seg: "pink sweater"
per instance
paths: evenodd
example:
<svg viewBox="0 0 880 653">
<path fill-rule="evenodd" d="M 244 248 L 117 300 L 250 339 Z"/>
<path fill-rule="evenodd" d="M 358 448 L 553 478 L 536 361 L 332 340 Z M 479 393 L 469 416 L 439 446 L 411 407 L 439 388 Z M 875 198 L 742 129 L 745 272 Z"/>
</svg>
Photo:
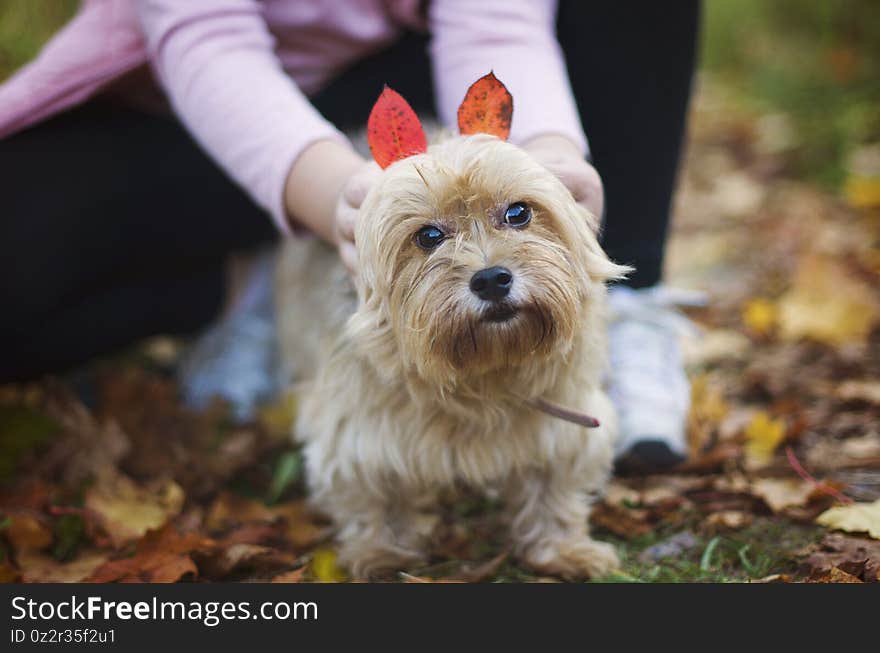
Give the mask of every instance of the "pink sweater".
<svg viewBox="0 0 880 653">
<path fill-rule="evenodd" d="M 445 125 L 454 125 L 457 107 L 470 83 L 492 69 L 509 88 L 516 102 L 511 141 L 520 142 L 543 133 L 561 134 L 578 143 L 585 153 L 587 147 L 555 34 L 555 0 L 432 0 L 423 16 L 420 0 L 86 0 L 78 16 L 45 47 L 39 57 L 0 87 L 0 138 L 83 101 L 125 73 L 149 61 L 178 116 L 207 152 L 272 215 L 281 230 L 288 230 L 282 193 L 288 172 L 301 152 L 316 140 L 345 138 L 312 107 L 307 99 L 350 63 L 393 42 L 404 28 L 427 29 L 432 37 L 430 52 L 435 75 L 439 115 Z"/>
</svg>

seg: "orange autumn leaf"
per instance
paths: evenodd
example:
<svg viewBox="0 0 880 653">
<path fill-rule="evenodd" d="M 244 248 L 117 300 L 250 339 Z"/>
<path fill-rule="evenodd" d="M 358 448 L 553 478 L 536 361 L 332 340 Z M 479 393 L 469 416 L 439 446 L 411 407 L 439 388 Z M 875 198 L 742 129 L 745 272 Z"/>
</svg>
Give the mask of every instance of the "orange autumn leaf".
<svg viewBox="0 0 880 653">
<path fill-rule="evenodd" d="M 188 574 L 197 574 L 198 570 L 190 554 L 211 542 L 197 533 L 180 534 L 173 525 L 167 524 L 161 529 L 149 531 L 138 543 L 133 556 L 109 561 L 97 568 L 84 582 L 100 583 L 111 582 L 176 582 Z"/>
<path fill-rule="evenodd" d="M 386 86 L 372 108 L 367 125 L 367 138 L 372 155 L 381 168 L 386 168 L 394 162 L 415 154 L 424 153 L 427 149 L 427 140 L 421 124 L 416 114 L 404 98 L 394 90 Z"/>
<path fill-rule="evenodd" d="M 490 72 L 470 86 L 458 110 L 458 123 L 460 132 L 463 136 L 478 133 L 484 133 L 496 136 L 503 140 L 507 139 L 510 132 L 513 108 L 513 99 L 505 86 Z"/>
</svg>

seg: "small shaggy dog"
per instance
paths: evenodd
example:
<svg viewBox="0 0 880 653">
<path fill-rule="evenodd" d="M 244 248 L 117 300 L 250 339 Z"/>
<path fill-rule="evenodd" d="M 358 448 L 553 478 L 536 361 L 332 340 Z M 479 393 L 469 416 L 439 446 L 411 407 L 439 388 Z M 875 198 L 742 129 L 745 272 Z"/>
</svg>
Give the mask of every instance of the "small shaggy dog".
<svg viewBox="0 0 880 653">
<path fill-rule="evenodd" d="M 358 578 L 373 578 L 423 561 L 433 522 L 428 511 L 440 489 L 459 485 L 498 493 L 507 508 L 514 554 L 536 570 L 572 579 L 605 575 L 618 564 L 613 547 L 590 538 L 587 524 L 589 496 L 605 485 L 612 463 L 615 414 L 600 384 L 605 364 L 605 282 L 628 271 L 608 260 L 596 240 L 596 219 L 579 206 L 561 182 L 522 150 L 494 135 L 474 133 L 403 151 L 388 166 L 363 203 L 356 233 L 360 269 L 353 285 L 334 250 L 317 240 L 290 240 L 279 262 L 279 325 L 283 358 L 297 369 L 314 371 L 302 386 L 295 436 L 303 442 L 313 504 L 335 520 L 341 547 L 340 558 Z M 599 419 L 588 427 L 558 418 L 583 412 Z"/>
</svg>

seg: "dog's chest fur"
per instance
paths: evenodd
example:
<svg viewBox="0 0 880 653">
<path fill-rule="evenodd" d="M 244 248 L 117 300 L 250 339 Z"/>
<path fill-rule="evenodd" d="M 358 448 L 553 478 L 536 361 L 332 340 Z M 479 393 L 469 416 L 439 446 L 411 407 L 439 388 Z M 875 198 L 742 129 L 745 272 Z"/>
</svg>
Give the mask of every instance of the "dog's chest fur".
<svg viewBox="0 0 880 653">
<path fill-rule="evenodd" d="M 547 416 L 526 405 L 516 393 L 521 380 L 512 375 L 496 378 L 491 391 L 473 389 L 440 393 L 403 374 L 383 379 L 342 335 L 346 321 L 356 308 L 356 297 L 335 252 L 318 240 L 299 240 L 286 243 L 279 264 L 279 326 L 283 360 L 299 380 L 299 409 L 295 436 L 306 445 L 309 469 L 319 470 L 325 481 L 366 477 L 380 485 L 389 473 L 417 488 L 433 488 L 458 482 L 482 488 L 545 464 L 547 460 L 564 460 L 572 466 L 600 456 L 607 446 L 607 428 L 588 430 Z M 547 397 L 599 417 L 602 422 L 613 418 L 604 395 L 598 388 L 597 363 L 581 365 L 575 349 L 568 360 L 542 372 Z"/>
</svg>

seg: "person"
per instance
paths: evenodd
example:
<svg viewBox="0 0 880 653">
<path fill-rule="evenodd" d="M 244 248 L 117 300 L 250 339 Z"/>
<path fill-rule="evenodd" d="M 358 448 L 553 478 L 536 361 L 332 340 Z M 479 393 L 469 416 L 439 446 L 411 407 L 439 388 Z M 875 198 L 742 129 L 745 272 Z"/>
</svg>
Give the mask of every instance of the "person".
<svg viewBox="0 0 880 653">
<path fill-rule="evenodd" d="M 612 290 L 610 393 L 621 415 L 620 459 L 623 464 L 665 466 L 684 459 L 689 389 L 678 344 L 680 322 L 671 295 L 660 283 L 671 200 L 684 136 L 699 23 L 699 0 L 665 3 L 483 0 L 340 0 L 91 0 L 33 61 L 0 87 L 0 165 L 4 199 L 0 252 L 7 269 L 0 297 L 4 315 L 0 336 L 0 381 L 14 381 L 68 369 L 151 335 L 203 333 L 180 366 L 186 399 L 198 406 L 215 393 L 228 397 L 242 418 L 275 390 L 269 258 L 252 252 L 290 234 L 308 231 L 334 244 L 350 269 L 357 265 L 353 229 L 358 207 L 378 169 L 354 149 L 343 132 L 362 127 L 384 82 L 402 93 L 421 115 L 436 112 L 441 122 L 454 125 L 454 112 L 468 85 L 491 69 L 511 90 L 516 105 L 511 138 L 558 175 L 580 203 L 604 216 L 603 245 L 613 260 L 635 266 L 635 273 Z"/>
</svg>

